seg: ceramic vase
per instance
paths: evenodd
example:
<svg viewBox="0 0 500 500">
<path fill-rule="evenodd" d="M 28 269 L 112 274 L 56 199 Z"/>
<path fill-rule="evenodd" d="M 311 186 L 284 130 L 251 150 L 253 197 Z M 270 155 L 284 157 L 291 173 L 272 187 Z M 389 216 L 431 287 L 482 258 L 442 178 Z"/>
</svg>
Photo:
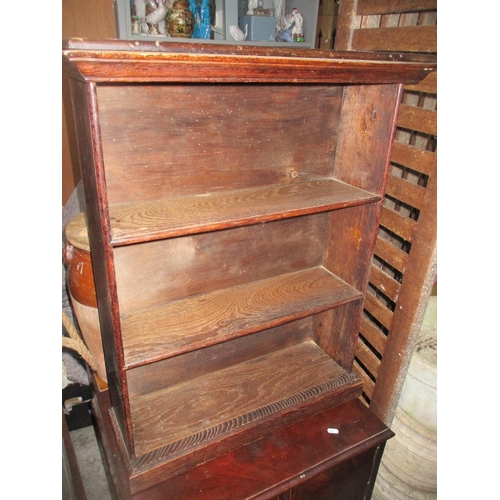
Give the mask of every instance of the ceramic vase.
<svg viewBox="0 0 500 500">
<path fill-rule="evenodd" d="M 63 257 L 67 266 L 67 281 L 70 298 L 80 332 L 87 347 L 94 357 L 97 367 L 97 373 L 103 381 L 107 383 L 107 377 L 97 303 L 92 263 L 89 244 L 86 218 L 83 212 L 70 220 L 65 229 L 67 243 L 63 251 Z"/>
<path fill-rule="evenodd" d="M 195 23 L 193 14 L 190 9 L 188 1 L 179 0 L 174 2 L 172 7 L 168 12 L 166 18 L 166 25 L 168 33 L 173 37 L 191 38 L 193 32 Z"/>
</svg>

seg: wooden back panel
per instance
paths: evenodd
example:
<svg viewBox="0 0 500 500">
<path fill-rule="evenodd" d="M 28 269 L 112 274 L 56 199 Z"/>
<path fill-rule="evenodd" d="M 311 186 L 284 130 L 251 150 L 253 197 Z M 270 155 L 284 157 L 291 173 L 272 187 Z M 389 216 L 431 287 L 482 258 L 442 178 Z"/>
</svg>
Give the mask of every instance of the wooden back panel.
<svg viewBox="0 0 500 500">
<path fill-rule="evenodd" d="M 215 371 L 219 370 L 301 343 L 311 338 L 311 330 L 312 317 L 307 317 L 270 329 L 202 349 L 193 351 L 182 355 L 141 366 L 127 372 L 130 394 L 131 398 L 142 396 L 184 382 L 205 376 Z"/>
<path fill-rule="evenodd" d="M 114 248 L 120 310 L 122 314 L 195 295 L 313 267 L 321 264 L 326 226 L 326 213 L 244 227 Z"/>
<path fill-rule="evenodd" d="M 103 149 L 110 205 L 124 202 L 154 200 L 170 196 L 202 193 L 302 180 L 328 177 L 332 170 L 331 160 L 336 144 L 336 136 L 343 88 L 339 86 L 307 85 L 274 85 L 254 84 L 240 85 L 186 84 L 154 85 L 100 85 L 98 89 Z M 310 148 L 312 139 L 317 147 Z"/>
</svg>

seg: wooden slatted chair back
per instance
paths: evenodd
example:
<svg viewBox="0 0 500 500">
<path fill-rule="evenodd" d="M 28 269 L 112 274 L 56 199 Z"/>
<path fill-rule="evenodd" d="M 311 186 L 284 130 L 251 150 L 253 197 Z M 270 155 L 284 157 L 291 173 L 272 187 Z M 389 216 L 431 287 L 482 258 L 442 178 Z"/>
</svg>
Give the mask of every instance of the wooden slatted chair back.
<svg viewBox="0 0 500 500">
<path fill-rule="evenodd" d="M 391 158 L 391 162 L 385 197 L 370 275 L 370 280 L 356 350 L 354 370 L 364 381 L 363 401 L 389 426 L 392 422 L 414 348 L 425 309 L 436 277 L 437 147 L 437 73 L 435 72 L 417 85 L 405 86 Z M 437 53 L 437 0 L 343 0 L 340 4 L 334 50 L 371 50 L 397 52 Z"/>
</svg>

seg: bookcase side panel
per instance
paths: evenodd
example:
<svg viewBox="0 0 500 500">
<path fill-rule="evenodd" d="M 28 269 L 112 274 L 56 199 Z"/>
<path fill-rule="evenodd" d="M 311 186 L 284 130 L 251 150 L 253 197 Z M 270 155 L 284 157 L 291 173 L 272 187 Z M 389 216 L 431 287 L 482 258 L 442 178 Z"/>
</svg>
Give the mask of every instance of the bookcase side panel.
<svg viewBox="0 0 500 500">
<path fill-rule="evenodd" d="M 132 432 L 129 413 L 126 378 L 123 369 L 123 352 L 120 334 L 118 307 L 114 269 L 110 239 L 110 230 L 107 215 L 107 200 L 100 137 L 97 99 L 94 85 L 70 79 L 73 108 L 80 110 L 75 115 L 75 122 L 79 159 L 84 190 L 89 241 L 92 258 L 100 327 L 103 345 L 110 396 L 117 419 L 130 451 L 133 455 Z"/>
<path fill-rule="evenodd" d="M 335 178 L 383 197 L 385 192 L 389 162 L 396 125 L 396 118 L 402 90 L 402 85 L 370 85 L 366 86 L 349 86 L 345 88 L 337 151 L 335 157 L 334 174 Z M 329 226 L 326 236 L 324 263 L 325 267 L 364 294 L 367 286 L 369 270 L 379 223 L 382 202 L 331 212 Z"/>
<path fill-rule="evenodd" d="M 384 194 L 389 160 L 395 130 L 397 113 L 402 93 L 402 85 L 389 84 L 381 85 L 345 86 L 338 141 L 335 158 L 334 177 L 355 186 L 381 196 Z"/>
<path fill-rule="evenodd" d="M 334 177 L 345 182 L 383 197 L 384 193 L 390 154 L 395 130 L 397 113 L 402 89 L 401 85 L 370 85 L 366 86 L 349 86 L 345 88 L 337 151 L 335 156 Z M 364 294 L 368 283 L 369 270 L 377 233 L 382 201 L 372 204 L 335 211 L 329 214 L 329 225 L 326 236 L 324 266 L 333 273 Z M 345 369 L 350 371 L 354 357 L 354 348 L 358 334 L 363 304 L 358 303 L 323 313 L 316 319 L 320 346 Z"/>
</svg>

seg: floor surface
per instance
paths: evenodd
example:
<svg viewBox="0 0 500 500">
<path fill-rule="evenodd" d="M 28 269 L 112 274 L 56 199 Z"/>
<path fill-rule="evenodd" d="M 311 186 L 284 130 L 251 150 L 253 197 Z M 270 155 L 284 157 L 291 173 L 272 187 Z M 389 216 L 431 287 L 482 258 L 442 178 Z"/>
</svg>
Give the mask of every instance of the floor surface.
<svg viewBox="0 0 500 500">
<path fill-rule="evenodd" d="M 77 459 L 81 477 L 84 485 L 87 500 L 112 500 L 105 473 L 103 464 L 94 429 L 91 425 L 77 430 L 70 431 L 70 435 Z"/>
</svg>

